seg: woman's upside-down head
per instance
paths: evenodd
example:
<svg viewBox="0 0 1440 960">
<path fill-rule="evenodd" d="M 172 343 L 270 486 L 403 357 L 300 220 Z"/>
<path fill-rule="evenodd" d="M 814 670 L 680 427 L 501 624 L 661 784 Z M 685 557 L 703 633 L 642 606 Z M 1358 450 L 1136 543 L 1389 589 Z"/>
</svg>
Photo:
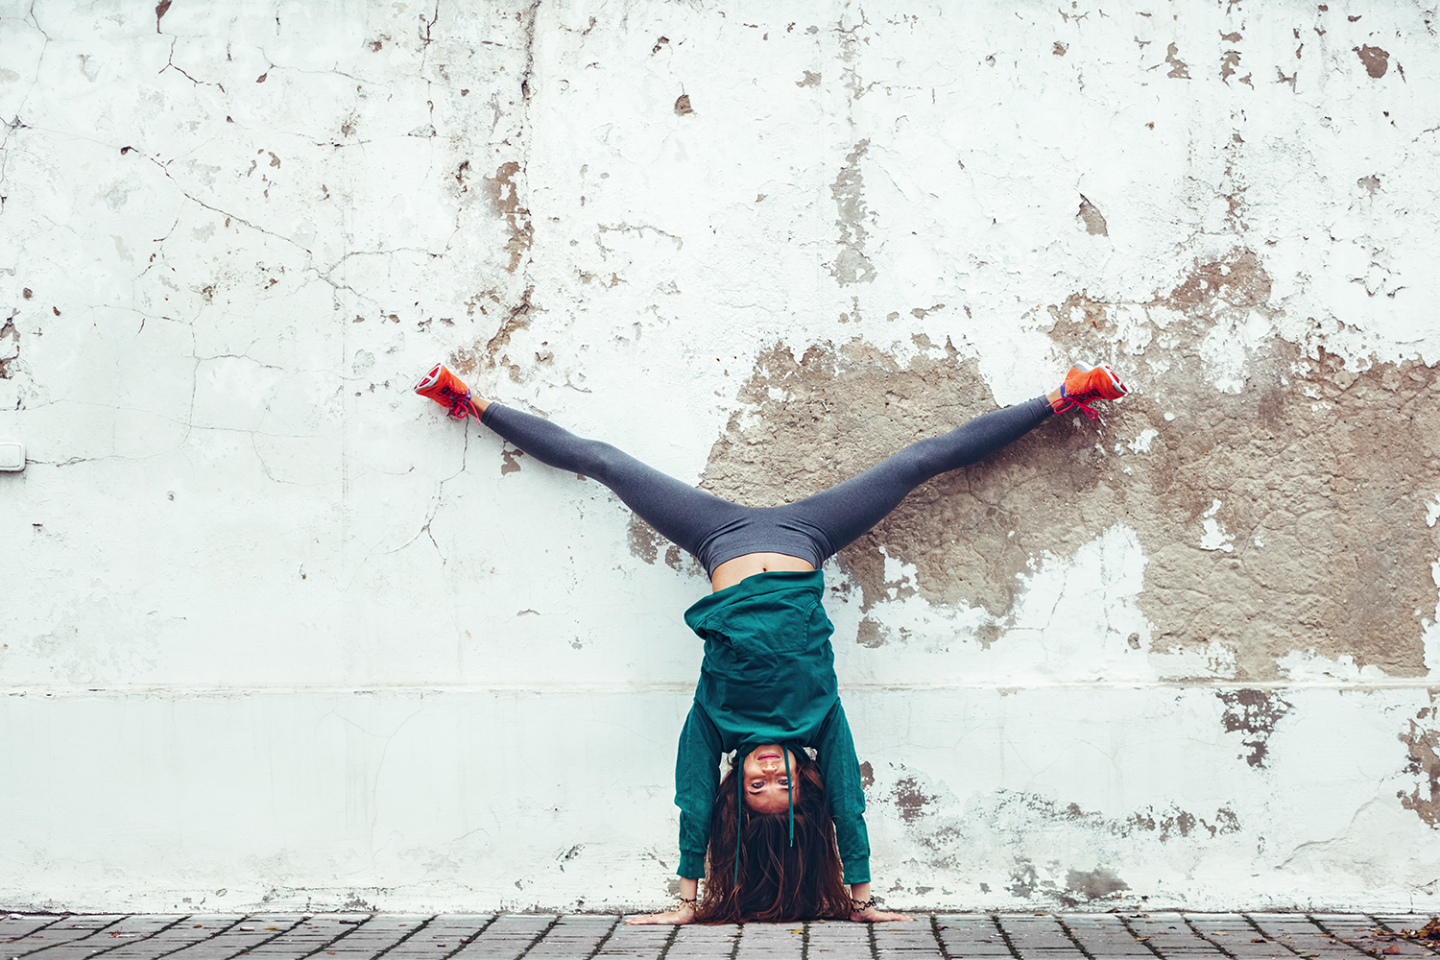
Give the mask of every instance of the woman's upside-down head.
<svg viewBox="0 0 1440 960">
<path fill-rule="evenodd" d="M 851 915 L 851 902 L 843 878 L 834 825 L 826 803 L 825 788 L 819 765 L 802 751 L 783 751 L 779 746 L 761 746 L 746 756 L 740 770 L 732 769 L 718 784 L 712 816 L 705 885 L 695 918 L 701 923 L 778 922 L 823 918 L 845 919 Z M 793 798 L 793 845 L 790 836 L 790 802 Z M 787 784 L 782 764 L 788 758 L 790 777 Z M 738 792 L 735 777 L 743 774 L 744 781 Z"/>
</svg>

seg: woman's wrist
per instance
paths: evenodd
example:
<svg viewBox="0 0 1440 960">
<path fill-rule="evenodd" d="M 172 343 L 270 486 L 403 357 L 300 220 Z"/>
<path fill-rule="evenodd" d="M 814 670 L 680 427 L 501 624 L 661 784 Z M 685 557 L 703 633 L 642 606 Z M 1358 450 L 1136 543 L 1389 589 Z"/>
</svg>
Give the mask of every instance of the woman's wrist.
<svg viewBox="0 0 1440 960">
<path fill-rule="evenodd" d="M 875 906 L 876 901 L 872 895 L 869 882 L 851 884 L 850 891 L 850 898 L 853 912 L 861 913 Z"/>
</svg>

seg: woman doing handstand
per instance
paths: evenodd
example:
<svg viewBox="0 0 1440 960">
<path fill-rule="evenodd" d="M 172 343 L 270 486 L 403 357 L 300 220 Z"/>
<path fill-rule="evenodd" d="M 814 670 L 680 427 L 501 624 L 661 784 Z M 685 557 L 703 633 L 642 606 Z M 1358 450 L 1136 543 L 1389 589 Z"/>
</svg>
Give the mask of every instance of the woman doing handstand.
<svg viewBox="0 0 1440 960">
<path fill-rule="evenodd" d="M 1120 399 L 1128 390 L 1108 367 L 1075 366 L 1051 394 L 975 418 L 948 433 L 916 442 L 866 471 L 830 489 L 779 507 L 748 508 L 687 486 L 603 442 L 581 438 L 546 420 L 471 396 L 467 387 L 439 365 L 415 389 L 463 418 L 469 413 L 520 450 L 545 464 L 599 480 L 654 529 L 697 558 L 710 576 L 713 592 L 686 610 L 685 621 L 704 642 L 704 658 L 692 708 L 681 732 L 676 765 L 676 802 L 680 810 L 680 905 L 669 912 L 633 917 L 631 923 L 782 921 L 819 918 L 877 921 L 909 918 L 879 910 L 870 894 L 869 848 L 860 771 L 834 672 L 830 622 L 823 609 L 823 562 L 883 519 L 916 487 L 941 473 L 975 463 L 1016 440 L 1054 414 L 1077 406 L 1094 419 L 1090 401 Z M 719 758 L 732 750 L 736 760 L 722 780 Z M 701 877 L 706 879 L 703 897 L 696 894 Z"/>
</svg>

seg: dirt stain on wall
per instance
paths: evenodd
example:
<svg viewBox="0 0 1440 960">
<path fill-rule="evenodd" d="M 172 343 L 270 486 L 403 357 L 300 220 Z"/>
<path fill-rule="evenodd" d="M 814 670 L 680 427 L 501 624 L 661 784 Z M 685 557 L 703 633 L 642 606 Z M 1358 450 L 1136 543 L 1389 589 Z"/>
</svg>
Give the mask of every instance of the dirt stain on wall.
<svg viewBox="0 0 1440 960">
<path fill-rule="evenodd" d="M 1209 650 L 1218 642 L 1235 655 L 1235 679 L 1279 679 L 1278 660 L 1297 650 L 1379 667 L 1392 676 L 1424 675 L 1421 617 L 1435 602 L 1430 567 L 1440 543 L 1424 512 L 1440 467 L 1440 388 L 1435 369 L 1412 361 L 1354 370 L 1334 355 L 1273 339 L 1247 355 L 1239 394 L 1212 386 L 1212 341 L 1238 335 L 1254 311 L 1272 317 L 1270 280 L 1254 252 L 1239 250 L 1222 260 L 1198 264 L 1177 287 L 1145 304 L 1106 304 L 1079 294 L 1052 308 L 1052 336 L 1063 355 L 1108 358 L 1134 331 L 1137 310 L 1151 355 L 1115 361 L 1136 391 L 1093 423 L 1071 415 L 1056 418 L 980 465 L 950 472 L 918 488 L 891 516 L 838 555 L 842 567 L 860 585 L 864 610 L 891 596 L 884 572 L 886 556 L 915 566 L 914 590 L 934 604 L 982 607 L 992 618 L 983 640 L 998 641 L 1032 559 L 1048 553 L 1066 557 L 1116 522 L 1134 528 L 1148 559 L 1140 606 L 1155 628 L 1156 649 Z M 712 448 L 701 486 L 722 496 L 760 506 L 792 501 L 846 479 L 915 440 L 945 432 L 996 405 L 974 362 L 918 336 L 919 356 L 903 367 L 884 351 L 861 340 L 813 345 L 798 357 L 783 344 L 762 353 L 737 398 L 756 416 L 736 414 Z M 887 641 L 874 622 L 860 634 L 867 646 Z M 1121 309 L 1130 313 L 1128 333 L 1120 330 Z"/>
</svg>

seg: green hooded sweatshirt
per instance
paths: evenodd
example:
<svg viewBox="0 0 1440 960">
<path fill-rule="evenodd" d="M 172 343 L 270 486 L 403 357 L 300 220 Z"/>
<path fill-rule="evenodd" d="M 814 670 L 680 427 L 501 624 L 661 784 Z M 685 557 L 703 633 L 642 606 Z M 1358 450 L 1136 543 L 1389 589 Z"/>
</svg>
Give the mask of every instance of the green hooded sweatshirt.
<svg viewBox="0 0 1440 960">
<path fill-rule="evenodd" d="M 865 804 L 852 736 L 839 697 L 830 637 L 834 629 L 822 607 L 824 582 L 822 571 L 774 572 L 753 575 L 692 605 L 684 620 L 704 642 L 704 657 L 694 702 L 680 737 L 676 767 L 676 803 L 680 810 L 680 877 L 702 878 L 722 753 L 735 749 L 737 765 L 756 745 L 779 744 L 792 749 L 811 746 L 817 753 L 847 883 L 869 882 L 869 840 L 863 817 Z"/>
</svg>

